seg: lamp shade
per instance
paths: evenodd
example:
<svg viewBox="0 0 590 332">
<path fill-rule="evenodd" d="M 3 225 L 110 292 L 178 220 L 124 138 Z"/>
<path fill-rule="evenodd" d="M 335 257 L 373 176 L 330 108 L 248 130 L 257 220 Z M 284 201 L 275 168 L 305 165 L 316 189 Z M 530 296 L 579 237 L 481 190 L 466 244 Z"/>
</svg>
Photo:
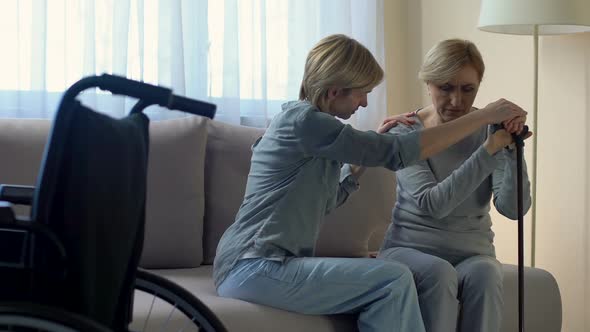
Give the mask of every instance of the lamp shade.
<svg viewBox="0 0 590 332">
<path fill-rule="evenodd" d="M 505 34 L 532 35 L 534 31 L 534 25 L 538 26 L 538 35 L 555 35 L 590 31 L 590 0 L 482 0 L 478 28 L 485 31 Z"/>
</svg>

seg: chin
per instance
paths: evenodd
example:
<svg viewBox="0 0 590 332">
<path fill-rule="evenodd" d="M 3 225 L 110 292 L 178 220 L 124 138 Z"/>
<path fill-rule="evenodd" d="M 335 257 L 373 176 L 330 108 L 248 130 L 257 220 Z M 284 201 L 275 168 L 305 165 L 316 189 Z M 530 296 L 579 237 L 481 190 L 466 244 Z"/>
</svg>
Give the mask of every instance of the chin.
<svg viewBox="0 0 590 332">
<path fill-rule="evenodd" d="M 452 114 L 446 115 L 443 117 L 443 121 L 446 122 L 454 120 L 459 118 L 466 114 L 463 113 L 459 113 L 461 114 Z"/>
</svg>

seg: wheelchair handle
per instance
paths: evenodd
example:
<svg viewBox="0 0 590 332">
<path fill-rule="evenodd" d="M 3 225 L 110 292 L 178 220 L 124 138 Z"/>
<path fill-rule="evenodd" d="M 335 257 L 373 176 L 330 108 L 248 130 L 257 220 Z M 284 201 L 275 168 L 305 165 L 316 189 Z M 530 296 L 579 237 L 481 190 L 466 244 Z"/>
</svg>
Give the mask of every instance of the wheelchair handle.
<svg viewBox="0 0 590 332">
<path fill-rule="evenodd" d="M 179 110 L 185 112 L 193 114 L 207 117 L 213 120 L 216 110 L 216 105 L 181 96 L 175 95 L 171 95 L 169 103 L 167 107 L 171 109 Z M 199 112 L 195 112 L 196 109 Z"/>
<path fill-rule="evenodd" d="M 97 87 L 102 90 L 109 91 L 114 94 L 129 96 L 143 101 L 145 105 L 158 105 L 196 115 L 204 116 L 212 119 L 215 115 L 216 105 L 209 103 L 180 96 L 173 94 L 171 89 L 129 79 L 121 76 L 107 74 L 103 74 L 99 76 L 91 76 L 83 78 L 71 86 L 64 95 L 64 100 L 74 99 L 79 93 L 88 88 Z"/>
<path fill-rule="evenodd" d="M 215 115 L 216 105 L 180 96 L 174 95 L 171 89 L 150 84 L 133 80 L 119 76 L 107 74 L 103 74 L 99 77 L 98 88 L 109 91 L 115 94 L 125 95 L 141 99 L 150 104 L 156 104 L 165 107 L 197 115 L 205 116 L 212 119 Z"/>
</svg>

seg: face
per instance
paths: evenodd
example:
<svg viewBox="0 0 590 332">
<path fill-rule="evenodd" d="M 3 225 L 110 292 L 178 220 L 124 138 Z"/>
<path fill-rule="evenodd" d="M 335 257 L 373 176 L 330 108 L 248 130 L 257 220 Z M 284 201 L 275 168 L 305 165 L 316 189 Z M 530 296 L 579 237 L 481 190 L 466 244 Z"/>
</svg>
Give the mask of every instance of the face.
<svg viewBox="0 0 590 332">
<path fill-rule="evenodd" d="M 367 89 L 340 89 L 332 88 L 329 89 L 324 111 L 342 119 L 348 119 L 356 112 L 359 107 L 367 107 L 367 95 L 372 91 Z"/>
<path fill-rule="evenodd" d="M 428 88 L 432 101 L 434 107 L 442 122 L 448 122 L 464 115 L 470 112 L 476 96 L 480 83 L 477 72 L 471 65 L 466 65 L 449 81 L 442 84 L 427 83 Z"/>
</svg>

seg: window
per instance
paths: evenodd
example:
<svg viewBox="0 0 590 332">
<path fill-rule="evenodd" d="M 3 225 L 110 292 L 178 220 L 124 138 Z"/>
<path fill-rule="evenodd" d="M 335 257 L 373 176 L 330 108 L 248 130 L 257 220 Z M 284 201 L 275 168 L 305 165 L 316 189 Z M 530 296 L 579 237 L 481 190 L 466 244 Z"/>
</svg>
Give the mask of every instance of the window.
<svg viewBox="0 0 590 332">
<path fill-rule="evenodd" d="M 0 55 L 0 117 L 13 114 L 51 116 L 63 91 L 83 76 L 110 73 L 169 87 L 179 94 L 216 103 L 218 107 L 218 118 L 223 121 L 264 126 L 280 109 L 280 103 L 297 98 L 307 51 L 323 36 L 333 33 L 343 33 L 353 36 L 377 53 L 383 44 L 378 25 L 382 1 L 344 0 L 49 0 L 13 0 L 0 2 L 0 40 L 4 41 L 4 50 Z M 109 103 L 109 112 L 122 114 L 134 103 L 121 101 Z M 105 94 L 91 92 L 87 102 L 98 108 Z"/>
</svg>

